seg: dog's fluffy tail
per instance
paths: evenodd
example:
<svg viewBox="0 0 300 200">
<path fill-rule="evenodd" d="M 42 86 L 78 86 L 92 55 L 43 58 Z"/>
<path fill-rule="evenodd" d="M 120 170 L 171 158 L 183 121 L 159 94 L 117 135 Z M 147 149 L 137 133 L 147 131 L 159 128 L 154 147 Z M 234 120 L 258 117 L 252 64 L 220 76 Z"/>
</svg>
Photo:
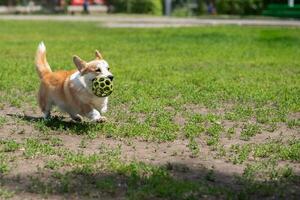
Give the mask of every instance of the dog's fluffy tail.
<svg viewBox="0 0 300 200">
<path fill-rule="evenodd" d="M 41 42 L 38 47 L 36 54 L 35 61 L 36 68 L 39 76 L 41 79 L 47 74 L 52 72 L 52 71 L 47 61 L 46 56 L 46 48 L 43 42 Z"/>
</svg>

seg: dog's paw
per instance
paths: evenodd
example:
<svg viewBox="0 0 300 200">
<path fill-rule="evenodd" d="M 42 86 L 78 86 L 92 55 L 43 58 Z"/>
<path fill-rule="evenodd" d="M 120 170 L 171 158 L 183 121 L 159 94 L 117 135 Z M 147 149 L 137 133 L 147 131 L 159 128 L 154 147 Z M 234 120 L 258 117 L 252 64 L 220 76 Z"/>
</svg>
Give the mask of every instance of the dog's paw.
<svg viewBox="0 0 300 200">
<path fill-rule="evenodd" d="M 50 112 L 45 112 L 43 117 L 45 121 L 46 120 L 50 120 L 51 119 L 51 115 Z"/>
<path fill-rule="evenodd" d="M 100 117 L 100 118 L 96 120 L 96 122 L 103 123 L 107 121 L 107 118 L 103 116 Z"/>
<path fill-rule="evenodd" d="M 82 116 L 78 115 L 74 115 L 76 116 L 71 116 L 72 120 L 76 122 L 82 122 L 83 120 Z"/>
</svg>

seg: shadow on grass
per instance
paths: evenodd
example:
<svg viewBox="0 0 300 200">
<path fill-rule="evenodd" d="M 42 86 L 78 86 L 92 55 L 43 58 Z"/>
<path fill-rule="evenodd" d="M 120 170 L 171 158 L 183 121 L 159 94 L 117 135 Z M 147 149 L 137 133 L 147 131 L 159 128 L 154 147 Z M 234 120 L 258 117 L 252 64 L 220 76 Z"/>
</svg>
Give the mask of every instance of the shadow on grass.
<svg viewBox="0 0 300 200">
<path fill-rule="evenodd" d="M 26 115 L 9 114 L 7 115 L 24 121 L 29 122 L 34 124 L 35 128 L 42 132 L 46 132 L 50 130 L 55 131 L 67 131 L 75 134 L 82 135 L 88 135 L 92 134 L 92 135 L 100 131 L 102 131 L 103 127 L 103 124 L 98 123 L 86 122 L 85 121 L 81 122 L 67 121 L 69 120 L 61 116 L 54 116 L 52 117 L 48 120 L 46 120 L 41 117 L 30 116 Z"/>
<path fill-rule="evenodd" d="M 234 178 L 225 174 L 210 174 L 210 170 L 206 169 L 191 169 L 187 172 L 173 172 L 177 169 L 168 169 L 164 167 L 149 168 L 144 164 L 130 163 L 120 167 L 116 170 L 106 170 L 109 172 L 100 172 L 88 168 L 78 167 L 62 173 L 54 170 L 43 170 L 37 173 L 15 177 L 8 177 L 2 176 L 0 180 L 1 185 L 13 191 L 17 194 L 29 194 L 38 195 L 39 198 L 43 197 L 53 198 L 58 196 L 70 199 L 123 199 L 127 198 L 132 199 L 215 199 L 295 199 L 300 194 L 296 187 L 294 182 L 261 182 L 244 179 L 237 181 L 227 182 L 223 180 L 232 180 Z M 188 166 L 180 164 L 172 163 L 182 168 L 188 168 Z M 186 178 L 192 174 L 200 175 L 192 178 Z"/>
</svg>

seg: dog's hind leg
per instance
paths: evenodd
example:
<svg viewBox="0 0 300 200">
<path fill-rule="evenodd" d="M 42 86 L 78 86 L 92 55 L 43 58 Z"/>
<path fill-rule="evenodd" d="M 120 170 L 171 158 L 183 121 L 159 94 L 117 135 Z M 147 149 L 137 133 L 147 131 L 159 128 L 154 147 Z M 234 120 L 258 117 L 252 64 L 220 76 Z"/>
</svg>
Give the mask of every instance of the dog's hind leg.
<svg viewBox="0 0 300 200">
<path fill-rule="evenodd" d="M 44 115 L 44 119 L 49 119 L 51 116 L 51 110 L 53 105 L 52 101 L 48 98 L 47 91 L 45 91 L 42 87 L 41 85 L 38 96 L 38 100 L 40 108 Z"/>
<path fill-rule="evenodd" d="M 44 115 L 44 119 L 49 119 L 51 116 L 52 103 L 48 101 L 46 102 L 40 103 L 40 106 L 42 111 Z"/>
</svg>

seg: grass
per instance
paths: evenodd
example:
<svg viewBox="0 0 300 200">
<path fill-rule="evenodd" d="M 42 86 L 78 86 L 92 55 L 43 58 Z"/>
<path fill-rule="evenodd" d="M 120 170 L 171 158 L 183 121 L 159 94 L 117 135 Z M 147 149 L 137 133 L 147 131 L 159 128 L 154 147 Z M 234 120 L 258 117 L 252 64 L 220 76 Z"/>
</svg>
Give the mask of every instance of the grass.
<svg viewBox="0 0 300 200">
<path fill-rule="evenodd" d="M 241 163 L 248 159 L 250 155 L 254 157 L 255 158 L 271 158 L 276 160 L 287 161 L 285 160 L 295 161 L 299 161 L 300 155 L 300 143 L 299 139 L 293 139 L 295 140 L 290 140 L 286 142 L 284 142 L 281 140 L 274 140 L 266 143 L 256 144 L 235 145 L 231 145 L 230 150 L 232 158 L 231 160 L 234 164 Z"/>
<path fill-rule="evenodd" d="M 14 193 L 6 189 L 3 188 L 2 189 L 0 185 L 0 197 L 4 199 L 7 199 L 13 197 Z"/>
<path fill-rule="evenodd" d="M 285 191 L 287 186 L 293 188 L 294 186 L 288 184 L 292 182 L 292 183 L 297 184 L 297 177 L 294 176 L 292 168 L 288 166 L 278 167 L 278 164 L 272 160 L 269 160 L 264 162 L 255 164 L 249 165 L 245 168 L 243 175 L 238 181 L 242 184 L 247 184 L 245 188 L 243 193 L 242 191 L 239 195 L 240 198 L 246 198 L 250 194 L 262 195 L 262 194 L 267 196 L 276 193 L 277 196 L 281 198 L 287 198 Z M 254 180 L 263 178 L 269 180 L 268 182 L 264 181 L 258 182 Z"/>
<path fill-rule="evenodd" d="M 59 195 L 65 198 L 112 198 L 125 197 L 129 199 L 190 199 L 209 198 L 246 199 L 259 197 L 280 198 L 292 198 L 297 196 L 299 175 L 295 166 L 299 166 L 300 155 L 299 137 L 300 87 L 300 37 L 298 28 L 221 26 L 207 27 L 143 29 L 108 29 L 92 23 L 59 22 L 1 21 L 0 36 L 1 59 L 0 82 L 0 104 L 1 112 L 11 106 L 26 113 L 31 110 L 30 114 L 22 114 L 4 115 L 0 117 L 0 129 L 4 136 L 0 138 L 0 199 L 21 195 L 24 191 L 36 194 L 41 198 L 51 198 L 51 195 Z M 75 69 L 71 55 L 76 54 L 86 60 L 91 60 L 95 49 L 99 49 L 108 62 L 115 77 L 114 90 L 109 101 L 108 123 L 98 124 L 87 122 L 73 124 L 68 117 L 56 116 L 46 121 L 36 117 L 41 114 L 37 110 L 36 93 L 39 81 L 33 65 L 35 51 L 40 41 L 45 41 L 48 60 L 53 69 Z M 124 160 L 124 147 L 111 148 L 105 145 L 100 146 L 95 150 L 89 145 L 94 141 L 98 141 L 103 136 L 109 138 L 114 142 L 127 141 L 128 146 L 135 147 L 134 140 L 142 141 L 159 146 L 168 142 L 170 146 L 175 145 L 174 141 L 184 141 L 188 150 L 186 154 L 178 149 L 172 149 L 172 158 L 177 161 L 187 157 L 191 160 L 201 162 L 209 158 L 214 159 L 216 165 L 226 163 L 232 167 L 238 166 L 244 169 L 235 182 L 224 184 L 219 179 L 227 175 L 226 166 L 221 175 L 215 168 L 202 170 L 194 169 L 192 164 L 186 163 L 181 166 L 177 163 L 170 163 L 166 166 L 154 164 L 147 160 Z M 25 177 L 21 174 L 16 180 L 11 180 L 9 175 L 20 161 L 28 163 L 38 161 L 40 162 L 35 172 Z M 79 138 L 78 144 L 70 144 L 65 137 Z M 204 174 L 204 177 L 189 178 L 196 174 Z M 162 150 L 155 149 L 154 157 Z M 11 182 L 18 186 L 13 189 Z M 6 128 L 17 125 L 12 129 Z M 287 165 L 281 166 L 282 161 Z"/>
<path fill-rule="evenodd" d="M 9 169 L 8 160 L 7 162 L 8 159 L 4 153 L 0 152 L 0 174 L 2 174 L 9 171 L 10 167 Z"/>
<path fill-rule="evenodd" d="M 259 125 L 255 124 L 245 124 L 241 133 L 241 139 L 244 140 L 248 140 L 252 137 L 261 132 Z"/>
<path fill-rule="evenodd" d="M 0 128 L 5 124 L 6 120 L 4 117 L 0 117 Z"/>
<path fill-rule="evenodd" d="M 3 145 L 2 151 L 7 152 L 13 152 L 17 150 L 20 146 L 16 141 L 12 140 L 3 140 L 5 141 L 0 141 L 0 144 L 4 144 Z"/>
</svg>

